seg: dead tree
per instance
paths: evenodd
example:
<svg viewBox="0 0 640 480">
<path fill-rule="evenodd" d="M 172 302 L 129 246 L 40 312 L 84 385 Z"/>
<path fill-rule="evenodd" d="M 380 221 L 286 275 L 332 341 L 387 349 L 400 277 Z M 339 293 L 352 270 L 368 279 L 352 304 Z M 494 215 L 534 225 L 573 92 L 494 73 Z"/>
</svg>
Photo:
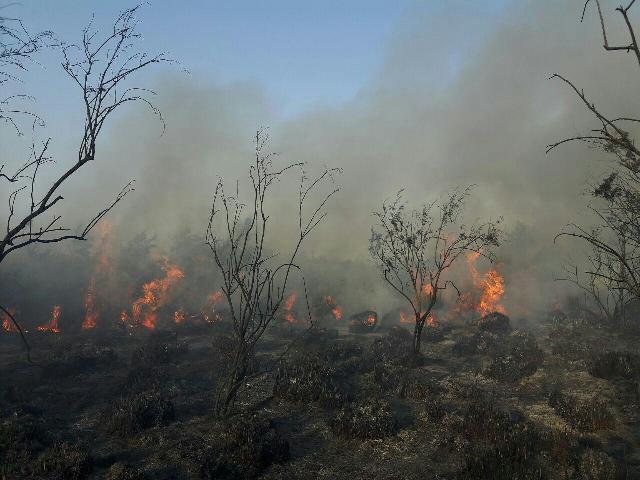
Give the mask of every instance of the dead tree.
<svg viewBox="0 0 640 480">
<path fill-rule="evenodd" d="M 609 174 L 591 186 L 590 192 L 595 202 L 590 207 L 599 225 L 595 228 L 588 228 L 575 224 L 570 224 L 556 238 L 567 236 L 580 239 L 589 245 L 592 253 L 587 260 L 590 267 L 585 272 L 585 280 L 581 279 L 575 266 L 571 266 L 570 270 L 575 272 L 567 278 L 587 292 L 603 314 L 611 320 L 625 321 L 625 306 L 633 299 L 640 299 L 640 152 L 628 128 L 640 122 L 639 118 L 606 116 L 573 82 L 557 74 L 551 76 L 567 84 L 597 121 L 598 125 L 589 134 L 573 136 L 547 146 L 547 152 L 567 142 L 581 141 L 614 157 Z M 635 29 L 628 15 L 636 0 L 615 9 L 623 18 L 629 37 L 629 44 L 610 46 L 600 1 L 594 0 L 597 9 L 605 50 L 633 53 L 640 66 L 640 49 L 637 43 Z M 584 3 L 583 18 L 591 0 Z"/>
<path fill-rule="evenodd" d="M 501 241 L 500 220 L 469 226 L 462 224 L 461 219 L 470 191 L 469 187 L 463 190 L 456 190 L 442 200 L 423 205 L 421 209 L 408 211 L 400 190 L 393 202 L 385 202 L 380 211 L 374 213 L 378 224 L 372 228 L 369 251 L 385 280 L 409 305 L 414 315 L 413 350 L 414 356 L 420 353 L 423 328 L 439 298 L 442 291 L 450 287 L 460 292 L 448 273 L 460 256 L 468 252 L 476 252 L 491 260 L 494 256 L 494 248 L 499 246 Z"/>
<path fill-rule="evenodd" d="M 64 168 L 63 172 L 43 188 L 40 181 L 42 170 L 54 162 L 49 155 L 50 138 L 39 144 L 33 143 L 30 157 L 8 173 L 4 165 L 0 167 L 1 179 L 14 186 L 8 197 L 8 211 L 6 215 L 4 233 L 0 238 L 0 264 L 11 254 L 19 250 L 36 245 L 51 244 L 69 240 L 86 240 L 92 230 L 133 188 L 133 183 L 129 183 L 103 208 L 91 217 L 79 231 L 73 231 L 62 224 L 62 216 L 54 212 L 64 199 L 62 191 L 67 181 L 83 167 L 96 159 L 97 142 L 105 124 L 116 110 L 128 103 L 141 102 L 150 107 L 153 113 L 161 117 L 159 112 L 148 98 L 154 93 L 149 90 L 129 85 L 130 78 L 138 72 L 152 65 L 169 61 L 163 54 L 149 55 L 135 49 L 138 37 L 136 16 L 138 6 L 122 12 L 106 35 L 100 36 L 91 24 L 84 29 L 81 45 L 65 45 L 62 49 L 63 60 L 62 67 L 81 93 L 84 115 L 84 124 L 80 129 L 81 136 L 76 159 Z M 8 316 L 22 335 L 22 329 L 12 314 L 5 307 L 0 308 Z M 19 66 L 27 47 L 22 53 L 14 54 L 14 65 Z M 41 197 L 38 191 L 45 191 Z"/>
<path fill-rule="evenodd" d="M 325 218 L 327 202 L 340 190 L 335 186 L 335 176 L 341 172 L 337 169 L 325 169 L 317 178 L 308 178 L 301 163 L 295 163 L 279 168 L 274 165 L 275 155 L 265 150 L 269 138 L 264 130 L 259 130 L 255 137 L 255 158 L 249 169 L 250 195 L 246 204 L 241 202 L 238 182 L 232 194 L 227 192 L 222 178 L 217 182 L 206 233 L 206 241 L 212 253 L 215 264 L 222 277 L 222 291 L 228 306 L 233 327 L 233 344 L 230 361 L 217 388 L 215 403 L 215 410 L 218 415 L 225 416 L 231 413 L 238 390 L 249 374 L 250 362 L 254 355 L 256 346 L 269 326 L 284 307 L 286 293 L 294 274 L 301 269 L 296 263 L 303 244 L 308 237 Z M 266 239 L 271 231 L 268 204 L 274 193 L 274 188 L 293 170 L 299 170 L 301 174 L 297 202 L 297 238 L 293 238 L 293 246 L 283 259 L 269 251 Z"/>
<path fill-rule="evenodd" d="M 0 88 L 2 93 L 0 97 L 0 121 L 10 125 L 20 134 L 21 132 L 15 119 L 16 116 L 27 115 L 36 120 L 40 120 L 36 115 L 14 104 L 18 100 L 32 98 L 27 95 L 15 92 L 7 94 L 7 86 L 12 83 L 19 83 L 20 73 L 26 71 L 34 60 L 35 55 L 44 47 L 54 45 L 54 38 L 52 32 L 48 31 L 40 32 L 35 35 L 31 34 L 20 19 L 7 16 L 0 14 Z M 0 178 L 9 179 L 0 166 Z M 0 6 L 0 12 L 5 10 Z"/>
</svg>

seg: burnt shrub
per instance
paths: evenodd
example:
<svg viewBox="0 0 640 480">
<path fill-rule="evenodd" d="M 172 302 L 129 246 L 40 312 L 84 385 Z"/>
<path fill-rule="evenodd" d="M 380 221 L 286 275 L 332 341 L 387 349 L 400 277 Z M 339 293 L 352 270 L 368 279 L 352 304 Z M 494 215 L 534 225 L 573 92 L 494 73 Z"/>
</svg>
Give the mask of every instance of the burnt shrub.
<svg viewBox="0 0 640 480">
<path fill-rule="evenodd" d="M 20 474 L 24 474 L 29 471 L 30 464 L 35 456 L 44 449 L 47 441 L 46 432 L 41 423 L 31 416 L 17 416 L 3 420 L 0 424 L 0 478 L 11 478 Z"/>
<path fill-rule="evenodd" d="M 497 334 L 505 335 L 510 333 L 512 329 L 509 317 L 499 312 L 494 312 L 486 315 L 477 321 L 477 325 L 479 330 Z"/>
<path fill-rule="evenodd" d="M 401 384 L 398 392 L 401 399 L 402 398 L 416 400 L 426 400 L 424 399 L 435 397 L 441 394 L 442 390 L 433 380 L 426 377 L 425 373 L 418 370 L 410 370 L 401 381 Z"/>
<path fill-rule="evenodd" d="M 390 404 L 386 400 L 380 399 L 373 399 L 369 400 L 359 401 L 345 406 L 337 412 L 330 425 L 332 430 L 335 435 L 348 438 L 377 439 L 389 436 L 395 433 L 397 425 L 396 419 Z"/>
<path fill-rule="evenodd" d="M 582 454 L 579 461 L 578 470 L 580 474 L 580 478 L 586 480 L 607 480 L 619 478 L 619 471 L 617 463 L 610 457 L 606 453 L 589 448 L 587 448 Z"/>
<path fill-rule="evenodd" d="M 376 363 L 397 364 L 407 364 L 411 361 L 413 334 L 406 329 L 401 327 L 392 327 L 386 335 L 375 339 L 366 354 L 369 366 L 373 367 Z"/>
<path fill-rule="evenodd" d="M 562 418 L 570 425 L 577 430 L 589 432 L 599 430 L 607 429 L 613 426 L 614 421 L 612 413 L 608 408 L 604 400 L 594 397 L 583 399 L 579 399 L 572 395 L 564 393 L 556 389 L 549 396 L 548 403 L 555 411 Z"/>
<path fill-rule="evenodd" d="M 545 478 L 538 463 L 540 436 L 537 430 L 525 420 L 524 416 L 516 411 L 503 411 L 487 399 L 480 396 L 472 399 L 462 410 L 462 421 L 459 427 L 466 444 L 463 470 L 460 477 L 470 479 L 530 479 Z"/>
<path fill-rule="evenodd" d="M 495 333 L 487 331 L 475 332 L 473 335 L 462 337 L 456 341 L 452 348 L 452 354 L 459 356 L 465 356 L 482 354 L 491 355 L 498 355 L 503 351 L 504 345 L 504 337 Z"/>
<path fill-rule="evenodd" d="M 111 347 L 102 345 L 88 344 L 81 344 L 79 345 L 64 345 L 54 351 L 48 361 L 44 366 L 43 371 L 44 376 L 62 377 L 74 375 L 97 369 L 97 368 L 111 366 L 117 359 L 117 355 Z"/>
<path fill-rule="evenodd" d="M 177 355 L 184 353 L 188 350 L 187 344 L 178 342 L 177 333 L 169 331 L 155 331 L 151 333 L 142 346 L 135 350 L 132 355 L 131 362 L 131 367 L 155 367 L 159 365 L 171 363 Z"/>
<path fill-rule="evenodd" d="M 183 446 L 183 455 L 196 465 L 200 478 L 205 479 L 240 479 L 253 478 L 260 474 L 263 470 L 273 464 L 282 463 L 289 459 L 289 443 L 276 430 L 271 420 L 259 415 L 250 415 L 246 414 L 233 417 L 221 421 L 213 427 L 213 433 L 205 438 L 199 438 Z"/>
<path fill-rule="evenodd" d="M 148 480 L 146 474 L 142 471 L 133 467 L 128 466 L 122 463 L 114 463 L 110 468 L 106 476 L 106 480 Z"/>
<path fill-rule="evenodd" d="M 325 358 L 316 355 L 306 356 L 299 354 L 280 362 L 276 371 L 275 382 L 273 391 L 275 396 L 296 403 L 316 402 L 326 407 L 337 407 L 347 400 L 347 392 L 344 384 L 339 381 L 336 369 Z"/>
<path fill-rule="evenodd" d="M 66 442 L 58 442 L 44 452 L 38 457 L 37 464 L 37 470 L 38 478 L 57 480 L 80 480 L 87 477 L 92 469 L 92 459 L 86 450 L 75 445 L 70 444 Z"/>
<path fill-rule="evenodd" d="M 617 378 L 632 379 L 640 377 L 640 355 L 631 353 L 623 352 L 609 351 L 595 356 L 592 361 L 589 367 L 590 374 L 597 378 L 612 379 Z"/>
<path fill-rule="evenodd" d="M 158 390 L 151 390 L 149 391 L 133 394 L 120 398 L 104 415 L 105 426 L 108 431 L 123 437 L 127 437 L 142 430 L 155 426 L 159 426 L 167 424 L 174 419 L 175 415 L 173 402 Z"/>
<path fill-rule="evenodd" d="M 219 334 L 214 336 L 212 343 L 212 358 L 215 368 L 221 375 L 223 378 L 227 373 L 229 368 L 235 365 L 235 361 L 236 341 L 232 335 L 224 334 Z M 259 370 L 259 364 L 254 353 L 251 352 L 247 360 L 247 375 L 255 373 Z"/>
<path fill-rule="evenodd" d="M 507 382 L 515 382 L 520 380 L 535 373 L 542 364 L 543 360 L 543 352 L 538 346 L 537 342 L 533 336 L 525 332 L 516 331 L 511 334 L 507 342 L 507 353 L 499 355 L 493 359 L 491 363 L 485 371 L 486 375 L 497 380 Z"/>
</svg>

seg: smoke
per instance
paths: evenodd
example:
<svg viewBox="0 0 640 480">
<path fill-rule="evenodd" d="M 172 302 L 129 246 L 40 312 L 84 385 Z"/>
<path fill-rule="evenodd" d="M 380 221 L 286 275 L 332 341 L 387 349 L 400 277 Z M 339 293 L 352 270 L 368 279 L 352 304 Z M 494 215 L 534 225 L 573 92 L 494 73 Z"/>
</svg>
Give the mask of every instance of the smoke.
<svg viewBox="0 0 640 480">
<path fill-rule="evenodd" d="M 339 106 L 314 109 L 283 120 L 258 84 L 221 85 L 204 78 L 169 76 L 157 81 L 158 104 L 167 122 L 166 132 L 142 110 L 135 110 L 119 120 L 105 138 L 101 161 L 74 180 L 69 198 L 106 200 L 130 179 L 136 178 L 136 190 L 111 216 L 123 243 L 144 231 L 164 249 L 182 235 L 203 235 L 211 198 L 218 174 L 232 181 L 245 176 L 253 151 L 252 138 L 257 127 L 271 126 L 271 147 L 283 163 L 306 162 L 310 171 L 319 171 L 323 166 L 342 167 L 341 192 L 329 206 L 329 215 L 304 250 L 308 281 L 320 292 L 331 286 L 340 302 L 350 302 L 350 308 L 390 307 L 397 301 L 371 269 L 367 247 L 374 210 L 403 187 L 412 206 L 429 201 L 458 186 L 475 185 L 466 220 L 503 217 L 510 241 L 497 253 L 507 282 L 506 307 L 520 306 L 518 312 L 542 310 L 569 288 L 553 280 L 561 275 L 559 264 L 575 246 L 554 245 L 554 237 L 569 221 L 587 221 L 584 192 L 586 183 L 606 168 L 602 153 L 572 144 L 545 155 L 545 145 L 593 128 L 590 116 L 565 84 L 547 78 L 556 71 L 573 80 L 598 105 L 614 116 L 631 115 L 638 105 L 633 92 L 635 66 L 628 56 L 604 53 L 597 20 L 593 11 L 580 23 L 582 1 L 556 2 L 524 1 L 508 3 L 487 29 L 487 16 L 476 15 L 474 2 L 454 0 L 438 13 L 416 4 L 388 44 L 380 69 L 355 98 Z M 295 208 L 297 179 L 292 177 L 292 186 L 281 185 L 274 200 L 273 249 L 286 252 L 292 230 L 288 209 Z M 69 201 L 68 216 L 74 219 L 86 214 L 86 203 Z M 614 43 L 623 31 L 612 16 L 610 27 Z"/>
</svg>

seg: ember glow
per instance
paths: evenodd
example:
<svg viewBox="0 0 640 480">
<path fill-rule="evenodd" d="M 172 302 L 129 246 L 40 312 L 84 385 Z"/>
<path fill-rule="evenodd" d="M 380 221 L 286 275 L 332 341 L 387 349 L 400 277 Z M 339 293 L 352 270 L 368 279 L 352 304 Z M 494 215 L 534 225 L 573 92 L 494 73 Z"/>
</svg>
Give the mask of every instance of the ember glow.
<svg viewBox="0 0 640 480">
<path fill-rule="evenodd" d="M 55 305 L 53 309 L 51 317 L 48 324 L 40 325 L 35 328 L 39 331 L 48 331 L 54 333 L 60 333 L 59 325 L 59 321 L 61 316 L 61 305 Z"/>
<path fill-rule="evenodd" d="M 149 329 L 155 329 L 158 319 L 158 310 L 167 303 L 170 291 L 177 285 L 184 276 L 183 271 L 175 265 L 169 263 L 166 257 L 162 260 L 164 261 L 163 269 L 165 276 L 142 285 L 143 295 L 134 302 L 131 309 L 131 317 L 135 325 L 141 325 Z M 125 320 L 130 319 L 127 314 Z"/>
<path fill-rule="evenodd" d="M 84 305 L 85 305 L 85 316 L 82 325 L 82 330 L 91 329 L 96 327 L 99 315 L 98 309 L 96 303 L 96 291 L 95 278 L 92 278 L 86 293 Z"/>
</svg>

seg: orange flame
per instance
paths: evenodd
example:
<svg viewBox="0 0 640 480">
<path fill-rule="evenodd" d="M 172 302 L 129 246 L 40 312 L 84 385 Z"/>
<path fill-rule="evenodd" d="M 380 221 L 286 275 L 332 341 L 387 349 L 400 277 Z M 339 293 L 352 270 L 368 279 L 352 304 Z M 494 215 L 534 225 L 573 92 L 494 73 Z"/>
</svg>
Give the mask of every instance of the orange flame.
<svg viewBox="0 0 640 480">
<path fill-rule="evenodd" d="M 143 296 L 136 300 L 133 304 L 131 310 L 133 319 L 135 324 L 140 324 L 149 329 L 153 329 L 156 327 L 158 314 L 157 313 L 158 309 L 166 304 L 168 292 L 184 278 L 184 274 L 182 270 L 175 265 L 169 263 L 168 259 L 164 258 L 163 270 L 165 273 L 165 277 L 160 279 L 156 279 L 143 285 Z"/>
<path fill-rule="evenodd" d="M 179 310 L 174 312 L 174 321 L 176 324 L 180 324 L 184 322 L 185 318 L 185 314 L 183 310 L 181 309 Z"/>
<path fill-rule="evenodd" d="M 54 333 L 60 333 L 59 325 L 59 321 L 61 314 L 61 305 L 55 305 L 53 309 L 51 318 L 48 323 L 49 324 L 41 325 L 36 327 L 38 331 L 48 331 Z"/>
<path fill-rule="evenodd" d="M 473 252 L 467 255 L 467 263 L 475 288 L 481 291 L 480 300 L 474 305 L 474 309 L 483 316 L 493 312 L 507 313 L 500 303 L 500 301 L 505 292 L 504 279 L 494 268 L 482 275 L 477 271 L 476 262 L 480 255 L 478 252 Z"/>
<path fill-rule="evenodd" d="M 374 314 L 370 313 L 367 318 L 365 322 L 368 326 L 374 326 L 376 323 L 376 317 Z"/>
<path fill-rule="evenodd" d="M 414 320 L 410 317 L 402 310 L 401 309 L 399 313 L 400 319 L 400 323 L 403 324 L 410 324 L 414 323 Z"/>
<path fill-rule="evenodd" d="M 96 286 L 96 278 L 103 280 L 112 273 L 112 266 L 110 261 L 112 250 L 112 241 L 113 225 L 109 222 L 104 220 L 95 227 L 99 238 L 96 244 L 98 252 L 98 257 L 94 274 L 91 278 L 85 297 L 84 303 L 85 307 L 85 316 L 82 325 L 83 330 L 96 328 L 100 315 L 98 303 L 98 294 Z"/>
<path fill-rule="evenodd" d="M 11 319 L 9 315 L 3 312 L 2 315 L 2 327 L 4 331 L 12 333 L 17 332 L 19 331 Z M 8 309 L 11 315 L 15 316 L 16 312 L 15 309 Z"/>
<path fill-rule="evenodd" d="M 297 299 L 297 293 L 293 292 L 285 301 L 285 312 L 284 317 L 286 321 L 290 324 L 296 323 L 296 319 L 292 312 L 293 307 Z"/>
<path fill-rule="evenodd" d="M 343 312 L 341 307 L 337 303 L 337 302 L 333 296 L 323 296 L 323 301 L 327 306 L 331 307 L 331 313 L 335 320 L 341 320 L 343 316 Z"/>
</svg>

